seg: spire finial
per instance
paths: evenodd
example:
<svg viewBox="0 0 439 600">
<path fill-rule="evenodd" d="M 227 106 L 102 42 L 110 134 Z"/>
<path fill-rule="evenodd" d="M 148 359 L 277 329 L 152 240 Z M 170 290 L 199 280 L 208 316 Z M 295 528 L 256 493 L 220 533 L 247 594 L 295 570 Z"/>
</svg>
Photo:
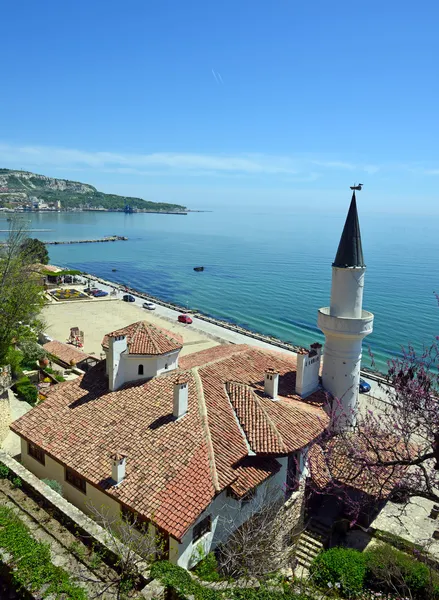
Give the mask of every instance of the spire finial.
<svg viewBox="0 0 439 600">
<path fill-rule="evenodd" d="M 365 267 L 363 254 L 359 222 L 356 201 L 355 191 L 361 191 L 362 183 L 351 187 L 353 191 L 351 202 L 340 241 L 335 259 L 332 266 L 344 268 L 351 267 Z"/>
</svg>

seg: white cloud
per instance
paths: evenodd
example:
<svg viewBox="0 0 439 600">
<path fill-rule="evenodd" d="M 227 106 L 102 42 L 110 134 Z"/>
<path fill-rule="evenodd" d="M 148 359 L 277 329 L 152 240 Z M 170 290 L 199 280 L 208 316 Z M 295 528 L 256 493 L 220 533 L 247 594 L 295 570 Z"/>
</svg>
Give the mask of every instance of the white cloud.
<svg viewBox="0 0 439 600">
<path fill-rule="evenodd" d="M 0 142 L 0 165 L 15 168 L 26 168 L 31 170 L 39 167 L 62 168 L 71 170 L 90 169 L 105 172 L 139 175 L 175 174 L 179 175 L 183 174 L 197 176 L 240 175 L 278 175 L 311 180 L 318 178 L 324 170 L 365 172 L 371 174 L 376 173 L 380 168 L 373 165 L 357 165 L 341 161 L 318 159 L 300 156 L 287 156 L 252 153 L 244 154 L 205 154 L 164 152 L 144 154 L 126 154 L 107 152 L 93 152 L 74 149 L 43 146 L 16 146 Z"/>
</svg>

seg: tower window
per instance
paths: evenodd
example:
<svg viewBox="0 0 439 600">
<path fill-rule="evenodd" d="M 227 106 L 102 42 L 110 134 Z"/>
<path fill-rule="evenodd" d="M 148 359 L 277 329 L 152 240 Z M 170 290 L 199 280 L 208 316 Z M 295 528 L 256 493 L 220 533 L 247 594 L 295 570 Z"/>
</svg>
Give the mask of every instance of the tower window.
<svg viewBox="0 0 439 600">
<path fill-rule="evenodd" d="M 138 367 L 138 375 L 143 375 L 144 373 L 144 367 L 141 363 Z"/>
</svg>

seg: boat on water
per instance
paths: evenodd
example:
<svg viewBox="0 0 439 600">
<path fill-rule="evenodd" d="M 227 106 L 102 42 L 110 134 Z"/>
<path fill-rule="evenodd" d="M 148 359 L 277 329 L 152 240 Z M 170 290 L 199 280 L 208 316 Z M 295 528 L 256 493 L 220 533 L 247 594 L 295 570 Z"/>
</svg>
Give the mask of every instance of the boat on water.
<svg viewBox="0 0 439 600">
<path fill-rule="evenodd" d="M 194 271 L 199 272 L 204 271 L 204 266 L 200 266 L 198 267 L 194 267 Z"/>
<path fill-rule="evenodd" d="M 113 268 L 112 271 L 112 272 L 116 272 L 118 270 Z"/>
</svg>

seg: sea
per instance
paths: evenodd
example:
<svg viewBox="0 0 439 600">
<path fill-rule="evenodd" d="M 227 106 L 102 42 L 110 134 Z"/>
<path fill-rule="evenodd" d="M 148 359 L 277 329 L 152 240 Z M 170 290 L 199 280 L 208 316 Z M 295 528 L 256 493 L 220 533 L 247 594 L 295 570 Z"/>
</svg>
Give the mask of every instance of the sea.
<svg viewBox="0 0 439 600">
<path fill-rule="evenodd" d="M 128 241 L 49 246 L 50 263 L 81 270 L 137 289 L 163 299 L 295 344 L 306 346 L 315 341 L 324 341 L 316 325 L 318 308 L 329 305 L 331 270 L 346 215 L 342 213 L 274 210 L 268 207 L 260 210 L 218 209 L 212 212 L 196 212 L 185 215 L 102 213 L 91 212 L 26 214 L 27 228 L 52 230 L 28 234 L 44 241 L 94 239 L 114 234 L 128 237 Z M 364 296 L 364 308 L 375 313 L 374 331 L 363 344 L 363 366 L 386 370 L 387 361 L 412 343 L 419 352 L 439 334 L 439 307 L 434 292 L 439 291 L 439 216 L 372 214 L 360 214 L 364 256 L 367 267 Z M 7 229 L 9 224 L 3 215 L 0 219 L 0 229 Z M 204 272 L 194 272 L 194 266 L 205 266 Z"/>
</svg>

